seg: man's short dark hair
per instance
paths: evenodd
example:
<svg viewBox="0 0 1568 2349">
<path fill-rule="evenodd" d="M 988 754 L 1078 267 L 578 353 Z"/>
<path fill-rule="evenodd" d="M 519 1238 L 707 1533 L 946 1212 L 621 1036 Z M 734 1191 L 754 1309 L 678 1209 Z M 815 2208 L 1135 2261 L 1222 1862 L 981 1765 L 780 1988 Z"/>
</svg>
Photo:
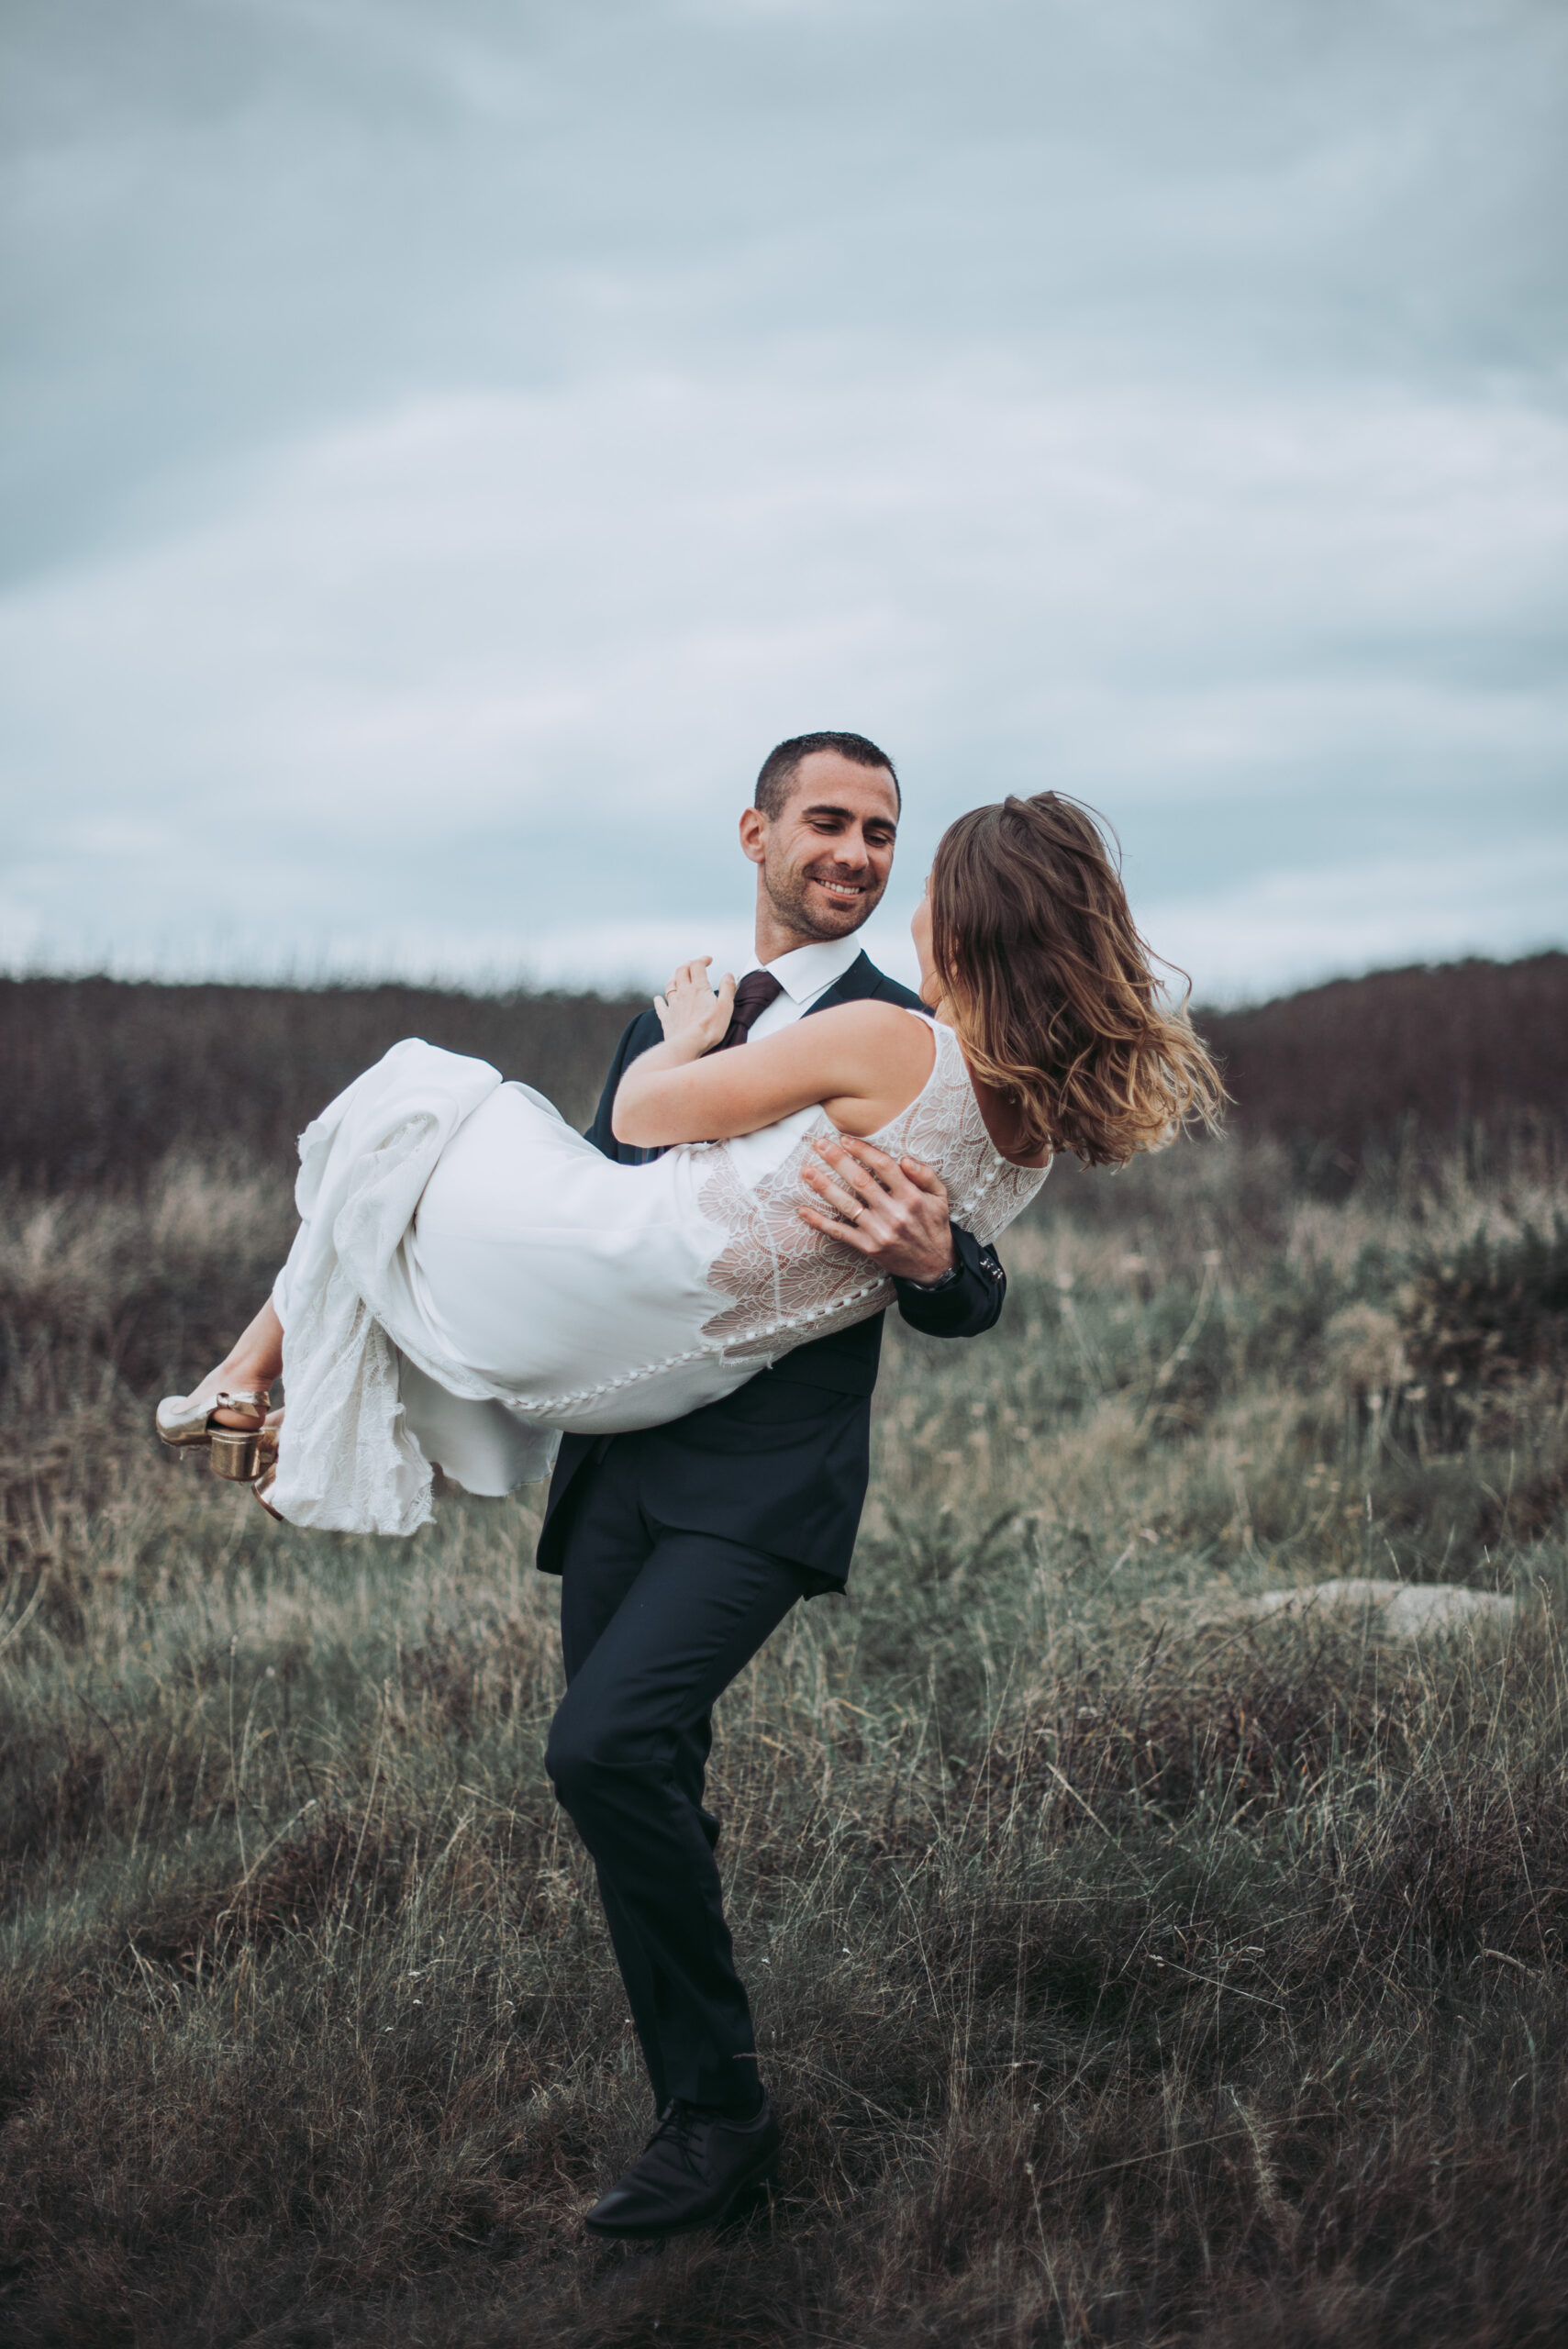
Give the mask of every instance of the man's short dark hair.
<svg viewBox="0 0 1568 2349">
<path fill-rule="evenodd" d="M 886 771 L 893 779 L 896 803 L 901 813 L 901 789 L 892 760 L 867 738 L 857 733 L 828 730 L 809 733 L 783 741 L 771 751 L 762 766 L 754 790 L 753 804 L 770 821 L 781 815 L 788 800 L 794 777 L 804 760 L 817 751 L 829 751 L 862 767 Z"/>
</svg>

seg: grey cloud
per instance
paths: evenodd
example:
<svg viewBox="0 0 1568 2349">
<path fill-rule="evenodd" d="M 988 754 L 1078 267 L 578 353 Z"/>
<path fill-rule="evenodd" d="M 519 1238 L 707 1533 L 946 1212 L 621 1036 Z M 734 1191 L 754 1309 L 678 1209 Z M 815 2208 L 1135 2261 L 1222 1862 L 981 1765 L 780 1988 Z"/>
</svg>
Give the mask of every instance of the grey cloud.
<svg viewBox="0 0 1568 2349">
<path fill-rule="evenodd" d="M 587 807 L 606 822 L 575 919 L 602 944 L 604 921 L 730 918 L 729 810 L 772 735 L 822 719 L 886 728 L 911 764 L 910 864 L 965 796 L 1062 780 L 1103 799 L 1128 832 L 1130 872 L 1173 904 L 1414 843 L 1461 853 L 1478 798 L 1518 849 L 1557 836 L 1564 719 L 1555 672 L 1568 495 L 1562 402 L 1562 16 L 1509 0 L 1373 0 L 1359 8 L 1251 0 L 794 6 L 405 0 L 80 0 L 16 11 L 5 118 L 12 316 L 0 398 L 13 869 L 0 894 L 0 950 L 165 954 L 173 936 L 311 941 L 423 937 L 430 955 L 555 923 Z M 170 840 L 214 789 L 258 794 L 277 818 L 244 886 Z M 1495 878 L 1477 899 L 1475 941 L 1531 942 Z M 1411 935 L 1351 890 L 1370 959 Z M 392 837 L 350 855 L 379 806 Z"/>
</svg>

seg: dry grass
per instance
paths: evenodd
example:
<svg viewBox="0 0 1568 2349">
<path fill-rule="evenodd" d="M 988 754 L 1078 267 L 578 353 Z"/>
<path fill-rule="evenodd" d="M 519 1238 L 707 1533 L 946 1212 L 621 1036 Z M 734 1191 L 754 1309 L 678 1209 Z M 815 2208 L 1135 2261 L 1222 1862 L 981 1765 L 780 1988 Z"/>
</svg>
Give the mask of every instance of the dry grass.
<svg viewBox="0 0 1568 2349">
<path fill-rule="evenodd" d="M 139 1198 L 12 1197 L 0 1263 L 4 1954 L 0 2332 L 18 2343 L 737 2344 L 1548 2344 L 1568 2326 L 1568 1952 L 1563 1325 L 1550 1242 L 1565 1189 L 1549 1154 L 1418 1167 L 1336 1205 L 1298 1197 L 1262 1146 L 1193 1150 L 1115 1180 L 1055 1182 L 1006 1250 L 1014 1286 L 1003 1329 L 969 1349 L 894 1338 L 882 1389 L 873 1493 L 851 1598 L 802 1609 L 725 1701 L 714 1773 L 735 1928 L 789 2145 L 773 2223 L 643 2254 L 590 2244 L 579 2213 L 640 2138 L 646 2096 L 583 1857 L 550 1799 L 539 1755 L 559 1679 L 554 1588 L 532 1573 L 526 1506 L 454 1504 L 413 1544 L 298 1537 L 149 1442 L 146 1397 L 191 1371 L 257 1294 L 288 1226 L 280 1187 L 171 1165 Z M 1517 1592 L 1511 1634 L 1380 1650 L 1353 1628 L 1224 1622 L 1228 1598 L 1291 1582 L 1395 1572 Z"/>
</svg>

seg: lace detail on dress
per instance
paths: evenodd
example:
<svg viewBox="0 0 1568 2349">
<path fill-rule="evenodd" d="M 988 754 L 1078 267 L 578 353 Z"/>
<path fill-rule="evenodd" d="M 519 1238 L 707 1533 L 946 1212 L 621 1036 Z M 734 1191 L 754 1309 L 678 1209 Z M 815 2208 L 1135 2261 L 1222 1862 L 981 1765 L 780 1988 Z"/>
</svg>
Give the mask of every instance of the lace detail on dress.
<svg viewBox="0 0 1568 2349">
<path fill-rule="evenodd" d="M 745 1186 L 722 1148 L 699 1194 L 703 1211 L 729 1235 L 709 1272 L 710 1284 L 734 1301 L 706 1322 L 704 1335 L 721 1342 L 730 1357 L 774 1356 L 800 1341 L 869 1318 L 894 1301 L 894 1282 L 800 1220 L 803 1169 L 815 1140 L 838 1135 L 824 1113 L 783 1162 L 752 1189 Z M 937 1052 L 931 1074 L 917 1099 L 870 1140 L 892 1156 L 913 1156 L 933 1166 L 949 1188 L 952 1221 L 984 1245 L 998 1236 L 1038 1192 L 1050 1168 L 1020 1168 L 1000 1156 L 985 1127 L 957 1039 L 951 1030 L 932 1021 Z"/>
</svg>

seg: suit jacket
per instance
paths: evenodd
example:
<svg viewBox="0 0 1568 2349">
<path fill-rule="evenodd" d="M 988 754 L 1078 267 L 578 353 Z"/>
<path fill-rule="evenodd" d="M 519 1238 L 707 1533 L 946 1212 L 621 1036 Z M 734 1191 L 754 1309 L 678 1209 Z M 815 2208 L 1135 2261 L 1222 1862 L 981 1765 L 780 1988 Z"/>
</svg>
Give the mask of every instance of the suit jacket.
<svg viewBox="0 0 1568 2349">
<path fill-rule="evenodd" d="M 817 1587 L 841 1586 L 847 1575 L 869 1475 L 870 1400 L 878 1370 L 884 1316 L 879 1315 L 794 1349 L 734 1394 L 653 1430 L 618 1438 L 564 1435 L 549 1496 L 536 1558 L 543 1572 L 561 1573 L 570 1542 L 572 1487 L 586 1462 L 608 1441 L 637 1443 L 642 1458 L 645 1506 L 666 1526 L 723 1535 L 806 1567 Z M 992 1326 L 1001 1311 L 1006 1279 L 995 1252 L 953 1228 L 960 1279 L 934 1296 L 895 1280 L 900 1313 L 927 1335 L 953 1337 L 975 1335 Z M 660 1153 L 617 1141 L 610 1124 L 614 1099 L 627 1064 L 662 1038 L 651 1008 L 633 1019 L 621 1038 L 587 1138 L 618 1163 L 641 1163 Z M 878 970 L 864 952 L 804 1016 L 849 1001 L 878 999 L 923 1009 L 915 994 Z"/>
</svg>

